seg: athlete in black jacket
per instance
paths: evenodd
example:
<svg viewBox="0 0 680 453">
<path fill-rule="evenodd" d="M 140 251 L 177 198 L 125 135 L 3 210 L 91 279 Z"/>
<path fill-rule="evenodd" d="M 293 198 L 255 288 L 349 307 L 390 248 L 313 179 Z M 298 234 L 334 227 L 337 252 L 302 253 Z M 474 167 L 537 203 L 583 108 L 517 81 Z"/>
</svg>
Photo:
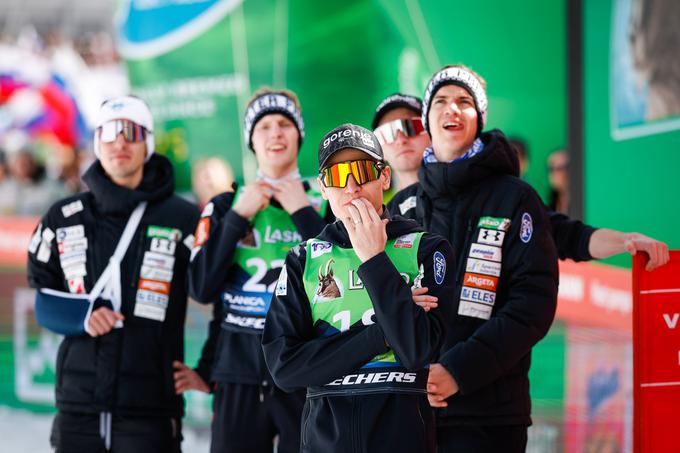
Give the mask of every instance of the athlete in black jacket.
<svg viewBox="0 0 680 453">
<path fill-rule="evenodd" d="M 189 271 L 190 293 L 199 302 L 213 304 L 214 319 L 196 373 L 182 365 L 178 375 L 178 390 L 195 389 L 207 390 L 207 383 L 212 383 L 214 390 L 211 452 L 271 452 L 273 439 L 278 434 L 279 438 L 278 451 L 282 453 L 297 451 L 299 445 L 300 419 L 304 398 L 304 392 L 288 394 L 275 387 L 264 362 L 261 346 L 261 334 L 267 309 L 286 254 L 291 247 L 319 233 L 326 224 L 327 207 L 320 194 L 301 181 L 296 164 L 304 128 L 297 99 L 292 92 L 264 89 L 257 92 L 249 104 L 245 121 L 245 136 L 258 161 L 258 179 L 234 193 L 224 193 L 215 197 L 204 209 L 196 231 L 196 247 Z"/>
<path fill-rule="evenodd" d="M 397 190 L 418 182 L 418 171 L 421 167 L 423 150 L 432 145 L 430 139 L 422 125 L 422 100 L 413 96 L 395 93 L 382 100 L 375 111 L 372 126 L 380 143 L 397 182 Z M 647 270 L 651 270 L 669 261 L 668 245 L 649 237 L 635 232 L 627 233 L 604 228 L 595 228 L 560 213 L 548 209 L 548 215 L 552 229 L 552 233 L 560 259 L 569 259 L 581 261 L 606 258 L 615 254 L 628 252 L 634 255 L 639 251 L 647 253 L 650 259 L 647 265 Z M 418 197 L 409 197 L 401 201 L 399 205 L 389 204 L 392 214 L 407 215 L 407 211 L 415 208 L 418 202 Z M 390 191 L 395 187 L 394 180 Z"/>
<path fill-rule="evenodd" d="M 444 334 L 442 308 L 427 312 L 413 303 L 411 288 L 427 287 L 431 294 L 445 301 L 445 295 L 453 289 L 455 264 L 450 246 L 443 238 L 423 232 L 415 222 L 387 216 L 382 204 L 383 190 L 389 186 L 389 170 L 383 167 L 382 151 L 373 134 L 363 128 L 347 124 L 330 131 L 320 145 L 319 158 L 323 194 L 340 220 L 326 227 L 319 236 L 296 247 L 288 254 L 265 324 L 263 343 L 267 364 L 277 385 L 285 389 L 308 388 L 304 412 L 301 452 L 435 452 L 433 415 L 426 401 L 427 364 L 437 352 Z"/>
<path fill-rule="evenodd" d="M 91 190 L 57 202 L 41 220 L 29 250 L 28 279 L 31 287 L 69 292 L 75 295 L 89 293 L 109 263 L 132 211 L 143 201 L 148 204 L 120 265 L 119 283 L 120 287 L 120 311 L 111 310 L 116 303 L 99 300 L 87 322 L 86 333 L 83 324 L 70 326 L 74 333 L 63 340 L 57 358 L 56 402 L 58 410 L 53 429 L 52 443 L 58 452 L 87 451 L 146 452 L 172 452 L 180 450 L 180 419 L 183 414 L 183 399 L 174 392 L 172 361 L 183 359 L 184 347 L 183 331 L 187 299 L 186 274 L 198 212 L 195 206 L 173 195 L 174 185 L 172 167 L 166 158 L 153 153 L 152 119 L 147 107 L 138 98 L 124 97 L 109 101 L 101 107 L 95 139 L 95 149 L 100 159 L 91 166 L 82 178 Z M 71 300 L 62 306 L 52 299 L 37 308 L 38 319 L 51 326 L 55 322 L 65 325 L 69 322 L 65 317 L 76 302 Z M 119 320 L 123 327 L 114 328 Z"/>
<path fill-rule="evenodd" d="M 426 151 L 419 175 L 420 183 L 409 187 L 395 196 L 389 208 L 397 212 L 413 204 L 415 209 L 404 209 L 404 214 L 419 221 L 427 231 L 443 235 L 452 243 L 457 256 L 456 287 L 453 293 L 453 316 L 439 362 L 431 366 L 428 387 L 430 402 L 436 407 L 442 407 L 438 415 L 438 439 L 440 451 L 523 452 L 526 446 L 526 428 L 530 423 L 530 402 L 528 374 L 532 347 L 547 333 L 555 313 L 558 279 L 557 256 L 545 210 L 534 190 L 518 178 L 518 159 L 500 131 L 480 134 L 485 120 L 487 101 L 482 79 L 466 67 L 447 67 L 437 73 L 430 82 L 424 98 L 423 121 L 434 146 Z"/>
</svg>

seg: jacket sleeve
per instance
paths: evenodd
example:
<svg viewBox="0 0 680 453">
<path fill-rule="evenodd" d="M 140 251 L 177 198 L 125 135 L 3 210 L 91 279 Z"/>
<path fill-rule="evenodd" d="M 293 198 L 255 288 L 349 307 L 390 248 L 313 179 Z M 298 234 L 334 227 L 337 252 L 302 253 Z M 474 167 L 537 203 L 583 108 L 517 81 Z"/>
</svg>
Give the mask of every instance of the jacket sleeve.
<svg viewBox="0 0 680 453">
<path fill-rule="evenodd" d="M 307 206 L 298 210 L 291 215 L 291 218 L 296 228 L 304 240 L 307 240 L 316 237 L 326 225 L 328 220 L 320 216 L 318 212 L 311 206 Z M 326 211 L 330 211 L 329 206 Z"/>
<path fill-rule="evenodd" d="M 500 284 L 506 285 L 505 300 L 496 300 L 495 304 L 499 307 L 467 340 L 458 343 L 443 353 L 440 361 L 455 378 L 462 394 L 468 394 L 491 383 L 514 367 L 548 331 L 555 315 L 558 283 L 557 255 L 544 208 L 534 191 L 526 191 L 514 214 L 502 248 L 503 264 Z M 526 224 L 522 228 L 523 218 Z"/>
<path fill-rule="evenodd" d="M 445 334 L 444 319 L 445 307 L 427 312 L 413 302 L 411 290 L 384 251 L 359 266 L 358 273 L 368 292 L 375 310 L 377 322 L 381 327 L 388 343 L 404 366 L 410 370 L 417 370 L 428 364 L 437 355 Z M 438 297 L 440 305 L 446 304 L 455 287 L 455 260 L 451 246 L 442 237 L 425 234 L 421 239 L 418 256 L 422 274 L 421 285 L 428 288 L 428 294 Z"/>
<path fill-rule="evenodd" d="M 29 285 L 37 290 L 35 304 L 35 316 L 38 323 L 42 326 L 54 332 L 68 336 L 77 336 L 85 334 L 84 322 L 90 305 L 86 296 L 70 293 L 65 281 L 59 258 L 58 248 L 56 238 L 57 221 L 52 219 L 57 215 L 53 207 L 42 219 L 34 231 L 29 245 L 28 256 L 28 267 L 27 272 Z"/>
<path fill-rule="evenodd" d="M 41 220 L 34 231 L 29 245 L 27 275 L 30 287 L 38 289 L 48 288 L 59 291 L 69 291 L 66 286 L 62 269 L 59 260 L 59 256 L 56 238 L 55 240 L 57 226 L 51 220 L 51 215 L 52 209 Z"/>
<path fill-rule="evenodd" d="M 210 384 L 211 380 L 211 375 L 216 353 L 221 327 L 221 323 L 223 316 L 222 304 L 218 302 L 213 304 L 213 316 L 208 327 L 208 335 L 202 349 L 200 358 L 195 370 L 206 383 Z"/>
<path fill-rule="evenodd" d="M 234 193 L 228 192 L 216 196 L 204 209 L 196 229 L 194 246 L 188 272 L 189 292 L 192 298 L 201 303 L 209 303 L 217 299 L 232 262 L 237 243 L 244 235 L 250 222 L 236 213 L 230 208 L 234 198 Z"/>
<path fill-rule="evenodd" d="M 591 237 L 596 228 L 585 224 L 578 220 L 572 219 L 565 215 L 548 209 L 548 215 L 550 222 L 552 234 L 557 248 L 557 252 L 560 259 L 571 259 L 575 261 L 586 261 L 594 259 L 589 252 L 589 245 Z"/>
<path fill-rule="evenodd" d="M 323 385 L 358 368 L 375 356 L 388 351 L 382 329 L 376 324 L 359 327 L 327 337 L 317 337 L 313 323 L 309 301 L 303 285 L 304 253 L 303 246 L 297 246 L 288 253 L 285 264 L 267 315 L 262 340 L 263 351 L 268 368 L 277 386 L 288 391 L 300 388 Z"/>
</svg>

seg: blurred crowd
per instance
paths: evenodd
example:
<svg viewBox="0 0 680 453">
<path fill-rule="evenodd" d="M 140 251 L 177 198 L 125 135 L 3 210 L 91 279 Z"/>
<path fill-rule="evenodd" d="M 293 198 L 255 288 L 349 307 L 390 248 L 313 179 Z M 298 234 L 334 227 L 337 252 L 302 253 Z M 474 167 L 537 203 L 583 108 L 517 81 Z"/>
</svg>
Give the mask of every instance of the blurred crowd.
<svg viewBox="0 0 680 453">
<path fill-rule="evenodd" d="M 0 36 L 0 215 L 40 215 L 55 201 L 69 194 L 84 190 L 79 177 L 92 161 L 91 141 L 91 128 L 94 113 L 103 100 L 129 91 L 127 76 L 117 54 L 110 34 L 102 32 L 85 34 L 73 40 L 58 30 L 40 33 L 31 27 L 26 27 L 15 36 Z"/>
<path fill-rule="evenodd" d="M 102 32 L 86 33 L 76 38 L 66 37 L 59 29 L 41 33 L 28 26 L 15 36 L 0 36 L 0 215 L 40 215 L 58 199 L 86 189 L 79 178 L 93 160 L 91 138 L 94 113 L 103 100 L 130 92 L 129 82 L 110 33 Z M 233 175 L 229 164 L 222 159 L 214 157 L 194 162 L 192 176 L 192 198 L 199 206 L 204 204 L 213 196 L 231 188 Z M 550 191 L 547 202 L 551 209 L 565 214 L 568 210 L 568 154 L 566 150 L 557 150 L 550 154 L 546 162 Z M 517 137 L 511 140 L 520 157 L 520 172 L 523 177 L 529 165 L 530 156 L 526 141 Z"/>
</svg>

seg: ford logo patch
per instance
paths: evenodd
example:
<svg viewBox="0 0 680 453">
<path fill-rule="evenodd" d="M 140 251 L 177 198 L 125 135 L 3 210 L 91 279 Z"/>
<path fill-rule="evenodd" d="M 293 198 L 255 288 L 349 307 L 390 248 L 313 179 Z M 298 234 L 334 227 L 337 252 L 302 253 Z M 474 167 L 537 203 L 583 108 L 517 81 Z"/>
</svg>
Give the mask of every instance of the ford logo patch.
<svg viewBox="0 0 680 453">
<path fill-rule="evenodd" d="M 532 236 L 533 232 L 533 225 L 532 218 L 530 214 L 525 212 L 522 216 L 521 223 L 520 234 L 520 238 L 522 242 L 527 243 L 529 242 Z"/>
</svg>

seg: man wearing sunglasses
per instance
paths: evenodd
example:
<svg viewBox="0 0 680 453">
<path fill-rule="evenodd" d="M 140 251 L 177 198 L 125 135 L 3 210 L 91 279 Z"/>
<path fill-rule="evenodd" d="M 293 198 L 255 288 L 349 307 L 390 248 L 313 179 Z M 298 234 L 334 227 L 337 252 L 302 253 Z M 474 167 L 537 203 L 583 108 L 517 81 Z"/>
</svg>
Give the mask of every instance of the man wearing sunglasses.
<svg viewBox="0 0 680 453">
<path fill-rule="evenodd" d="M 414 222 L 399 218 L 390 218 L 383 205 L 383 190 L 390 186 L 390 169 L 384 165 L 381 147 L 372 132 L 358 126 L 345 124 L 329 132 L 319 144 L 319 180 L 323 195 L 339 220 L 329 225 L 315 238 L 301 244 L 288 253 L 265 324 L 263 347 L 268 366 L 276 383 L 284 389 L 307 388 L 300 452 L 355 452 L 435 452 L 434 421 L 426 399 L 427 364 L 438 350 L 443 336 L 443 309 L 426 311 L 413 303 L 411 287 L 428 287 L 431 294 L 442 297 L 453 290 L 455 264 L 450 246 L 442 237 L 426 233 Z"/>
<path fill-rule="evenodd" d="M 392 180 L 391 190 L 386 196 L 386 202 L 398 191 L 413 184 L 418 182 L 418 171 L 421 165 L 423 150 L 430 145 L 430 140 L 422 124 L 420 116 L 422 108 L 422 101 L 417 97 L 399 93 L 395 93 L 384 99 L 378 106 L 374 115 L 372 126 L 374 133 L 378 139 L 385 154 L 385 158 L 393 172 L 394 176 Z"/>
<path fill-rule="evenodd" d="M 151 113 L 142 99 L 126 96 L 106 101 L 99 110 L 94 137 L 94 150 L 98 159 L 82 177 L 90 190 L 56 203 L 40 221 L 29 247 L 28 279 L 31 286 L 40 289 L 36 302 L 36 318 L 64 335 L 57 358 L 56 415 L 50 440 L 57 452 L 87 451 L 140 452 L 179 452 L 181 448 L 181 418 L 183 414 L 183 398 L 175 393 L 171 378 L 173 360 L 182 360 L 187 291 L 186 274 L 198 212 L 195 206 L 174 195 L 173 167 L 166 158 L 154 153 L 153 121 Z M 88 293 L 96 293 L 103 283 L 103 289 L 88 313 L 74 313 Z M 45 299 L 48 290 L 62 296 Z"/>
<path fill-rule="evenodd" d="M 274 288 L 288 250 L 304 239 L 314 237 L 327 223 L 331 215 L 321 195 L 300 179 L 297 161 L 304 136 L 304 125 L 297 96 L 289 91 L 264 88 L 256 92 L 247 107 L 244 123 L 244 136 L 258 163 L 257 180 L 232 192 L 227 192 L 214 197 L 204 209 L 196 231 L 196 246 L 189 273 L 190 291 L 195 300 L 205 303 L 213 303 L 214 317 L 202 356 L 196 372 L 179 363 L 176 378 L 178 392 L 190 389 L 208 390 L 206 383 L 211 383 L 214 390 L 211 452 L 271 452 L 274 436 L 279 435 L 278 451 L 282 453 L 298 452 L 299 448 L 300 419 L 304 398 L 304 392 L 286 393 L 274 386 L 265 364 L 261 346 L 262 329 Z"/>
</svg>

